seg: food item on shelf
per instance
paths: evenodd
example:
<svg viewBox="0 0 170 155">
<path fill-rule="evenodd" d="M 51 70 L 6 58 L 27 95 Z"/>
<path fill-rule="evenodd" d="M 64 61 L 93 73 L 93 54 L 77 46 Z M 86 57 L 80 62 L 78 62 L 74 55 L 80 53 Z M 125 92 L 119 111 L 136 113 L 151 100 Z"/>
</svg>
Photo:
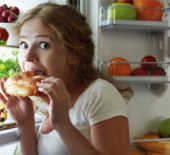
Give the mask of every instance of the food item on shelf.
<svg viewBox="0 0 170 155">
<path fill-rule="evenodd" d="M 145 56 L 141 59 L 142 60 L 140 61 L 145 63 L 141 63 L 141 67 L 146 70 L 149 71 L 154 70 L 152 69 L 156 68 L 157 64 L 155 63 L 157 62 L 156 58 L 150 55 L 147 55 Z"/>
<path fill-rule="evenodd" d="M 7 118 L 7 111 L 6 111 L 5 107 L 1 101 L 0 102 L 0 123 L 4 122 Z"/>
<path fill-rule="evenodd" d="M 131 155 L 146 155 L 145 151 L 135 149 L 131 149 Z"/>
<path fill-rule="evenodd" d="M 165 76 L 166 74 L 165 70 L 161 67 L 157 67 L 151 71 L 151 76 Z"/>
<path fill-rule="evenodd" d="M 133 2 L 134 7 L 136 7 L 136 19 L 141 20 L 145 20 L 149 21 L 147 20 L 154 21 L 160 21 L 162 20 L 163 12 L 164 14 L 163 5 L 160 1 L 161 0 L 134 0 L 134 4 Z"/>
<path fill-rule="evenodd" d="M 139 141 L 135 143 L 143 149 L 159 153 L 168 154 L 170 154 L 170 142 L 168 141 L 152 141 L 142 142 L 144 141 L 140 142 Z M 142 137 L 136 137 L 136 140 L 153 139 L 158 139 L 160 138 L 160 134 L 159 134 L 155 132 L 150 132 L 146 134 Z"/>
<path fill-rule="evenodd" d="M 170 155 L 168 154 L 160 153 L 151 151 L 147 151 L 146 154 L 147 155 Z"/>
<path fill-rule="evenodd" d="M 133 0 L 116 0 L 116 2 L 123 3 L 129 3 L 133 4 Z"/>
<path fill-rule="evenodd" d="M 2 40 L 6 42 L 9 36 L 9 34 L 7 30 L 3 27 L 0 27 L 0 40 Z"/>
<path fill-rule="evenodd" d="M 170 118 L 167 118 L 163 120 L 160 124 L 158 128 L 158 133 L 162 136 L 160 137 L 166 138 L 170 138 Z"/>
<path fill-rule="evenodd" d="M 11 95 L 17 96 L 21 96 L 23 97 L 36 95 L 38 92 L 38 88 L 36 84 L 38 82 L 44 78 L 46 77 L 43 75 L 38 75 L 38 72 L 30 71 L 28 72 L 23 72 L 14 74 L 14 75 L 7 79 L 7 80 L 4 85 L 4 87 L 7 93 Z"/>
<path fill-rule="evenodd" d="M 15 21 L 18 17 L 20 13 L 20 9 L 16 6 L 9 6 L 9 7 L 5 4 L 4 4 L 0 6 L 0 22 L 6 22 L 10 23 L 15 22 Z"/>
<path fill-rule="evenodd" d="M 134 9 L 132 4 L 126 3 L 111 3 L 113 4 L 109 7 L 108 12 L 108 16 L 109 20 L 119 19 L 126 20 L 135 20 L 136 18 L 136 13 L 135 9 Z"/>
<path fill-rule="evenodd" d="M 115 57 L 110 60 L 111 62 L 108 67 L 108 74 L 112 76 L 116 75 L 119 76 L 129 76 L 131 73 L 131 67 L 127 60 L 121 57 Z"/>
<path fill-rule="evenodd" d="M 136 68 L 132 71 L 131 75 L 136 76 L 147 76 L 147 71 L 145 69 L 138 67 L 140 68 Z"/>
</svg>

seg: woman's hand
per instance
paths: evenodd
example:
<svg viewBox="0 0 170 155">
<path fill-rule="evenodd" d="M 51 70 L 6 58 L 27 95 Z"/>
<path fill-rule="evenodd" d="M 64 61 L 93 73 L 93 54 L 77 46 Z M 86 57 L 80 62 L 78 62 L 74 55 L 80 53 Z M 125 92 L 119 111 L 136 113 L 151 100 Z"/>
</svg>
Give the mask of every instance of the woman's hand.
<svg viewBox="0 0 170 155">
<path fill-rule="evenodd" d="M 31 118 L 34 118 L 34 110 L 32 102 L 29 97 L 25 98 L 13 96 L 11 96 L 5 92 L 4 88 L 4 84 L 6 80 L 6 79 L 4 76 L 1 81 L 0 79 L 0 86 L 1 90 L 0 97 L 1 100 L 5 106 L 7 110 L 12 117 L 16 122 L 18 126 L 20 126 L 24 124 L 27 120 L 31 120 Z"/>
<path fill-rule="evenodd" d="M 48 77 L 44 79 L 37 83 L 39 91 L 45 93 L 48 97 L 50 99 L 49 104 L 49 114 L 51 122 L 51 124 L 55 129 L 66 126 L 68 122 L 69 123 L 70 123 L 69 114 L 69 106 L 71 102 L 70 96 L 63 81 L 59 79 L 52 77 Z"/>
</svg>

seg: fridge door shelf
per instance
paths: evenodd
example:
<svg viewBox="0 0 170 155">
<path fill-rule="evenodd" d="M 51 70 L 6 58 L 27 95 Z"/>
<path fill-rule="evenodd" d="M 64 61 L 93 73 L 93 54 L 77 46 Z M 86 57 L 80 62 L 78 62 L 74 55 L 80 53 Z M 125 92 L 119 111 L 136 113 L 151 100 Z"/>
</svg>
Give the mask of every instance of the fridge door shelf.
<svg viewBox="0 0 170 155">
<path fill-rule="evenodd" d="M 170 65 L 170 62 L 139 62 L 135 61 L 123 62 L 104 61 L 100 63 L 100 71 L 110 78 L 110 79 L 115 81 L 118 82 L 123 82 L 140 83 L 170 83 L 170 73 L 169 69 Z M 157 67 L 155 68 L 160 68 L 164 70 L 165 71 L 165 75 L 161 75 L 161 73 L 157 75 L 151 75 L 151 71 L 146 71 L 147 73 L 147 75 L 140 75 L 140 71 L 138 75 L 132 75 L 133 70 L 137 68 L 141 68 L 141 64 L 154 65 Z M 115 75 L 117 71 L 117 70 L 126 69 L 126 66 L 129 65 L 131 70 L 130 69 L 131 73 L 128 75 Z M 111 75 L 110 73 L 109 75 L 109 64 L 112 69 L 111 73 L 112 72 L 115 72 Z M 125 68 L 124 66 L 125 64 Z"/>
<path fill-rule="evenodd" d="M 114 28 L 119 28 L 117 29 L 123 28 L 135 30 L 149 30 L 153 31 L 158 30 L 167 30 L 168 28 L 168 14 L 170 10 L 169 8 L 155 7 L 140 7 L 134 6 L 130 4 L 124 3 L 113 3 L 107 6 L 102 6 L 100 9 L 100 25 L 102 30 L 106 30 Z"/>
<path fill-rule="evenodd" d="M 100 27 L 102 31 L 111 30 L 118 30 L 123 29 L 137 31 L 150 31 L 148 32 L 153 31 L 151 32 L 160 31 L 164 31 L 169 29 L 169 27 L 168 23 L 155 21 L 147 21 L 131 20 L 103 20 L 102 22 L 101 20 L 101 24 Z"/>
</svg>

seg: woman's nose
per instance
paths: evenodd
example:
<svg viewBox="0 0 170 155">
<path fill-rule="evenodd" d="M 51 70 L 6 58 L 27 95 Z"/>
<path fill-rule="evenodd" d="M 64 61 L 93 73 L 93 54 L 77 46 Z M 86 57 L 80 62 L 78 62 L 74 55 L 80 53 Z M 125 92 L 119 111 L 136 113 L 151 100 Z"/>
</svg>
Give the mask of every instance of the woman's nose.
<svg viewBox="0 0 170 155">
<path fill-rule="evenodd" d="M 33 47 L 31 48 L 29 48 L 25 54 L 25 61 L 29 61 L 36 62 L 39 60 L 37 55 L 36 54 L 36 53 Z"/>
</svg>

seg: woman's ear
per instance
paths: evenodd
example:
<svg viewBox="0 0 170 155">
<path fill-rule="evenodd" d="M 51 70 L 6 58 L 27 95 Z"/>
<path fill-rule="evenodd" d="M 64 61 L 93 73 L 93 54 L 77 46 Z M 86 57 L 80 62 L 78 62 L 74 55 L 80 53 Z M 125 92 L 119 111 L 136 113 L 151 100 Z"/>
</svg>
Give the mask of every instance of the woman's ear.
<svg viewBox="0 0 170 155">
<path fill-rule="evenodd" d="M 77 56 L 70 56 L 68 59 L 68 63 L 69 65 L 73 65 L 77 64 L 79 59 L 78 58 Z"/>
</svg>

